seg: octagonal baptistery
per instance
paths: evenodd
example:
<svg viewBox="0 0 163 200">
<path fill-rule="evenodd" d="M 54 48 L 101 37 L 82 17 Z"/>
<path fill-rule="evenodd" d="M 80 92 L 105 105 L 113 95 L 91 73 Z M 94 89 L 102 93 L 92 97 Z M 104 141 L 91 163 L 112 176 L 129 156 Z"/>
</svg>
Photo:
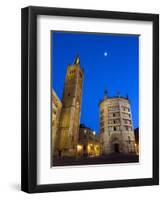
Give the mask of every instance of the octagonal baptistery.
<svg viewBox="0 0 163 200">
<path fill-rule="evenodd" d="M 105 95 L 102 101 L 101 100 L 99 104 L 100 110 L 100 138 L 102 149 L 102 153 L 104 154 L 117 153 L 135 153 L 135 141 L 134 130 L 132 121 L 132 117 L 130 103 L 128 97 L 122 97 L 118 95 L 114 97 L 108 97 L 107 92 L 105 92 Z"/>
</svg>

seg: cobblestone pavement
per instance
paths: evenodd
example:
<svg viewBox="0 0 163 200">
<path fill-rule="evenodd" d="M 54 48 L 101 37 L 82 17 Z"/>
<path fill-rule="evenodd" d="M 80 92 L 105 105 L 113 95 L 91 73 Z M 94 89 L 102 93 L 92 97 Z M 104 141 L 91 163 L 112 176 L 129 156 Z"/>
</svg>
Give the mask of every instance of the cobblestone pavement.
<svg viewBox="0 0 163 200">
<path fill-rule="evenodd" d="M 53 160 L 53 165 L 56 166 L 60 166 L 77 165 L 84 165 L 91 164 L 89 165 L 101 164 L 106 164 L 123 163 L 128 163 L 139 162 L 139 156 L 134 154 L 127 154 L 115 153 L 117 154 L 112 154 L 103 156 L 95 157 L 76 157 L 78 158 L 70 157 L 64 157 L 60 158 L 54 157 Z"/>
</svg>

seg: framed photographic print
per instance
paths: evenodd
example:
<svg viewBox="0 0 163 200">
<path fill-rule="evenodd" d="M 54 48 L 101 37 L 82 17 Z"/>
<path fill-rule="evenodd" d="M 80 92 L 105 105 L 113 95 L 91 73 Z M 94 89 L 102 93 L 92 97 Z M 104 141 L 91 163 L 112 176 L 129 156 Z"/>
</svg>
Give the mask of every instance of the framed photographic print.
<svg viewBox="0 0 163 200">
<path fill-rule="evenodd" d="M 22 190 L 29 193 L 59 191 L 106 188 L 154 185 L 159 185 L 159 16 L 155 14 L 132 13 L 73 9 L 38 7 L 31 6 L 22 9 L 22 129 L 22 175 Z"/>
</svg>

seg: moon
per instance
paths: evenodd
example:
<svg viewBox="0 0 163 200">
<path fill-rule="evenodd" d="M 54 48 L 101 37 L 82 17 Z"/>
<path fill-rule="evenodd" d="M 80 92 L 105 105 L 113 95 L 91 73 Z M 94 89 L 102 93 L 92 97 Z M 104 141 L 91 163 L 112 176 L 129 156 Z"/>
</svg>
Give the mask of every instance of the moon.
<svg viewBox="0 0 163 200">
<path fill-rule="evenodd" d="M 108 54 L 107 52 L 104 52 L 104 53 L 105 58 Z"/>
</svg>

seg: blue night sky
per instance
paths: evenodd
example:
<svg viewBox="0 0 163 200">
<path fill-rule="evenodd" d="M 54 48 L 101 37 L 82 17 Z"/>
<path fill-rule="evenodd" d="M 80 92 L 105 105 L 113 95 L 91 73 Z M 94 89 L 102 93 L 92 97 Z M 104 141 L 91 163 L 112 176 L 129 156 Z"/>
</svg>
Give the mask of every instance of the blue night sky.
<svg viewBox="0 0 163 200">
<path fill-rule="evenodd" d="M 79 54 L 81 66 L 84 68 L 84 80 L 80 123 L 84 124 L 97 132 L 99 131 L 99 110 L 98 103 L 104 96 L 104 90 L 108 89 L 108 96 L 115 96 L 119 91 L 121 96 L 126 96 L 128 93 L 131 104 L 132 115 L 134 127 L 135 128 L 139 126 L 138 122 L 139 108 L 138 84 L 139 66 L 139 36 L 133 35 L 98 34 L 79 33 L 71 32 L 52 32 L 52 86 L 60 99 L 62 98 L 62 93 L 64 85 L 64 81 L 68 64 L 73 64 L 76 55 Z"/>
</svg>

